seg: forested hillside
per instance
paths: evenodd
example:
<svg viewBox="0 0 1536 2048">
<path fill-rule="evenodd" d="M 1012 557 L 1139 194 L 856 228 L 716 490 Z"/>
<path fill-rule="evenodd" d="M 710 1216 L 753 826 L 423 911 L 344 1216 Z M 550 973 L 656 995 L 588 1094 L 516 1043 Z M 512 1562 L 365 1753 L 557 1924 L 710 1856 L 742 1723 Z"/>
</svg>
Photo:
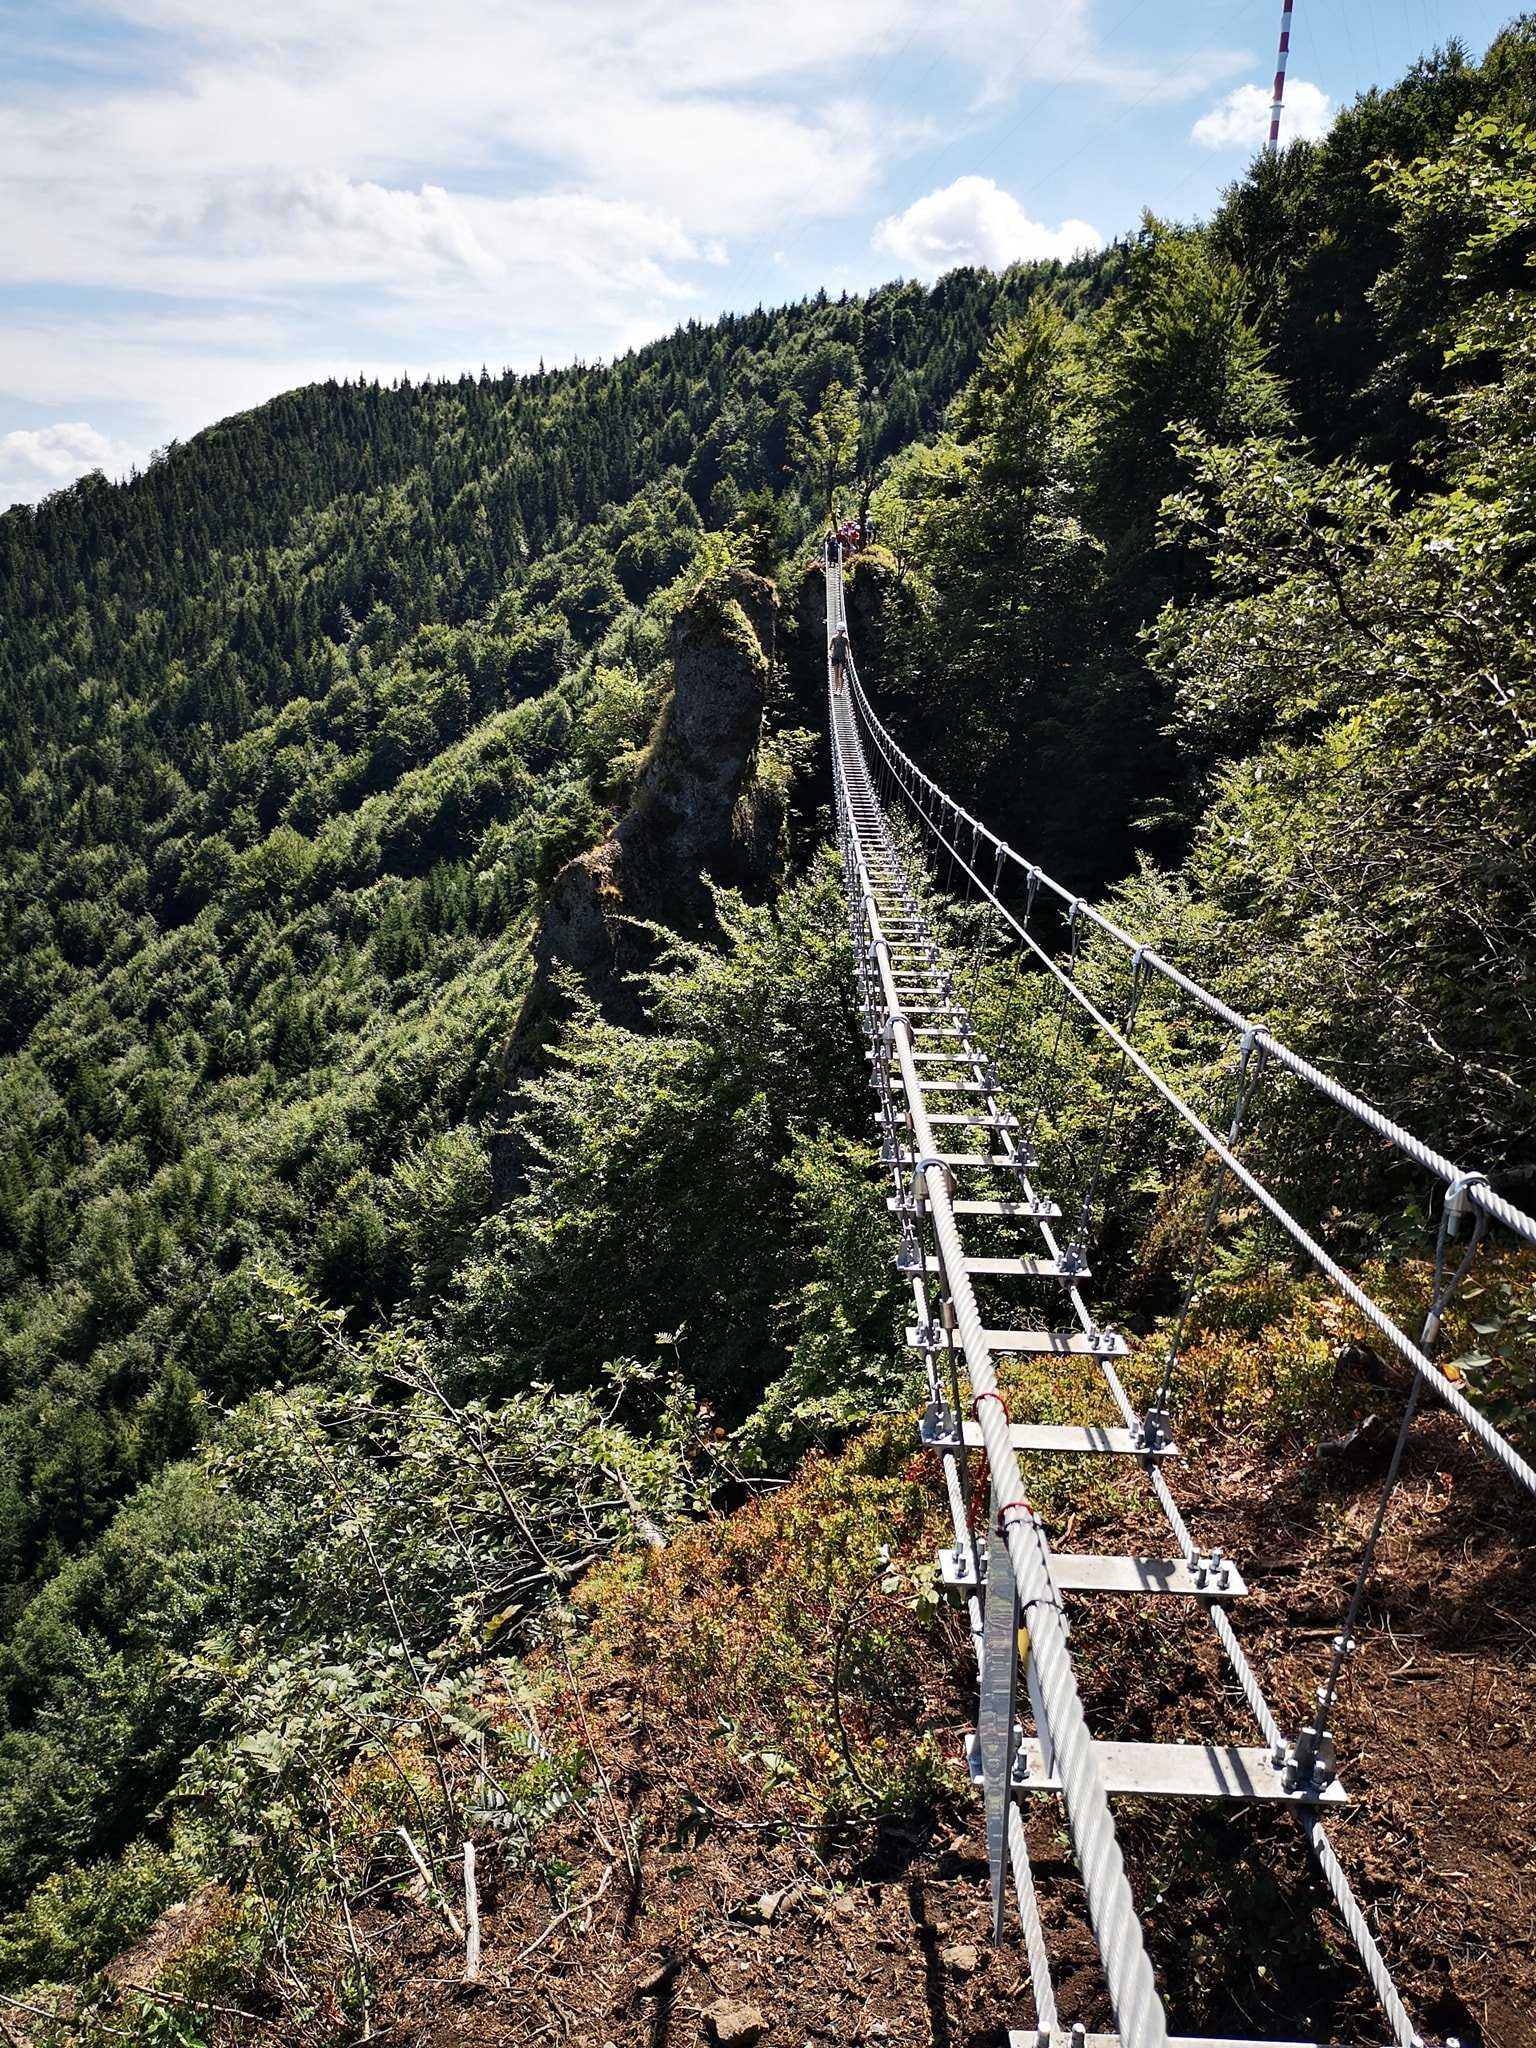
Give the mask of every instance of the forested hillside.
<svg viewBox="0 0 1536 2048">
<path fill-rule="evenodd" d="M 1536 827 L 1536 25 L 1520 23 L 1475 67 L 1453 48 L 1343 113 L 1326 141 L 1258 161 L 1204 225 L 1155 222 L 1100 257 L 722 318 L 604 365 L 420 386 L 319 385 L 212 428 L 120 487 L 92 477 L 0 526 L 0 1582 L 0 1985 L 73 2039 L 364 2039 L 387 1975 L 363 1958 L 349 1909 L 399 1825 L 434 1858 L 475 1830 L 562 1911 L 572 1875 L 540 1834 L 597 1789 L 585 1724 L 555 1753 L 531 1709 L 578 1579 L 598 1656 L 629 1657 L 620 1614 L 715 1673 L 683 1604 L 721 1563 L 695 1533 L 691 1590 L 637 1561 L 658 1536 L 728 1518 L 795 1471 L 773 1568 L 816 1576 L 821 1540 L 863 1557 L 850 1501 L 877 1500 L 910 1537 L 924 1516 L 891 1435 L 834 1467 L 813 1460 L 910 1396 L 823 814 L 818 546 L 831 502 L 876 522 L 849 584 L 864 671 L 904 744 L 1020 848 L 1376 1101 L 1515 1186 L 1536 1170 L 1536 932 L 1529 850 Z M 722 1692 L 708 1740 L 761 1775 L 795 1748 L 807 1824 L 931 1809 L 939 1765 L 874 1716 L 861 1770 L 833 1694 L 792 1713 L 797 1668 L 764 1606 L 761 1697 L 795 1724 L 781 1754 Z M 1258 1136 L 1296 1197 L 1389 1265 L 1413 1239 L 1409 1192 L 1329 1125 Z M 1144 1328 L 1168 1311 L 1193 1188 L 1138 1124 L 1109 1237 Z M 1483 1396 L 1511 1427 L 1530 1429 L 1529 1278 L 1512 1266 L 1482 1336 Z M 1107 1084 L 1089 1047 L 1071 1042 L 1042 1146 L 1067 1190 L 1079 1124 Z M 1301 1311 L 1257 1239 L 1236 1233 L 1229 1278 L 1279 1328 Z M 200 1901 L 167 1967 L 101 1976 L 170 1906 Z M 755 723 L 740 762 L 699 754 L 729 670 Z M 1005 994 L 1024 1071 L 1045 1042 L 1044 996 Z M 557 915 L 583 887 L 609 921 L 584 956 Z"/>
</svg>

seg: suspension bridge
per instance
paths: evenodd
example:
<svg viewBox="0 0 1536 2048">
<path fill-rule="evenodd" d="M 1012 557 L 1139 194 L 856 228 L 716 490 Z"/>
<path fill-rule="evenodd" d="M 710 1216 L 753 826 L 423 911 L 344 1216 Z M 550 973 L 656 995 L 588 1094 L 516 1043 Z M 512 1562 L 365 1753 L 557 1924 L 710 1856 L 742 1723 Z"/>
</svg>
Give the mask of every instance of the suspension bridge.
<svg viewBox="0 0 1536 2048">
<path fill-rule="evenodd" d="M 966 1760 L 983 1802 L 996 1940 L 1012 1903 L 1025 1942 L 1034 2018 L 1011 2031 L 1009 2048 L 1312 2048 L 1312 2044 L 1172 2037 L 1114 1822 L 1114 1797 L 1278 1804 L 1289 1809 L 1384 2013 L 1395 2048 L 1423 2044 L 1327 1831 L 1327 1815 L 1349 1797 L 1336 1771 L 1331 1722 L 1387 1509 L 1422 1394 L 1442 1402 L 1518 1487 L 1536 1495 L 1536 1471 L 1434 1362 L 1443 1314 L 1493 1224 L 1536 1246 L 1536 1220 L 1341 1085 L 1019 856 L 929 779 L 874 714 L 848 643 L 841 548 L 831 546 L 825 563 L 829 709 L 836 812 L 862 1027 L 866 1037 L 899 1271 L 912 1291 L 907 1347 L 920 1360 L 929 1396 L 919 1435 L 940 1466 L 954 1534 L 938 1569 L 966 1606 L 978 1676 L 978 1713 Z M 1357 1575 L 1309 1720 L 1288 1730 L 1277 1716 L 1232 1624 L 1247 1589 L 1237 1561 L 1191 1535 L 1167 1478 L 1179 1455 L 1173 1405 L 1181 1347 L 1225 1188 L 1237 1186 L 1408 1367 L 1409 1394 Z M 921 857 L 947 858 L 999 932 L 1058 987 L 1062 1017 L 1072 1008 L 1114 1049 L 1114 1078 L 1084 1197 L 1070 1220 L 1039 1186 L 1031 1130 L 1009 1104 L 926 905 L 931 893 L 902 850 L 915 843 Z M 1440 1192 L 1433 1289 L 1416 1339 L 1339 1262 L 1241 1156 L 1244 1115 L 1261 1072 L 1281 1068 L 1429 1176 Z M 1130 1347 L 1087 1304 L 1088 1238 L 1117 1102 L 1132 1075 L 1182 1121 L 1215 1168 L 1192 1275 L 1149 1401 L 1135 1405 L 1118 1370 Z M 1098 1593 L 1188 1601 L 1207 1619 L 1254 1723 L 1257 1741 L 1108 1742 L 1091 1735 L 1074 1666 L 1063 1595 Z M 1056 1549 L 1027 1496 L 1020 1456 L 1108 1458 L 1142 1473 L 1171 1536 L 1166 1557 L 1069 1555 Z M 1044 1794 L 1060 1796 L 1117 2032 L 1095 2035 L 1060 2014 L 1024 1825 L 1024 1803 Z M 1155 978 L 1232 1037 L 1233 1104 L 1225 1134 L 1216 1130 L 1133 1041 L 1137 995 Z M 1106 1420 L 1081 1427 L 1013 1417 L 998 1364 L 1015 1357 L 1091 1359 L 1104 1379 Z M 1119 1023 L 1104 1012 L 1076 975 L 1080 937 L 1091 929 L 1127 957 L 1132 996 Z M 1035 909 L 1054 897 L 1066 913 L 1066 961 L 1031 928 Z M 994 1328 L 977 1302 L 978 1284 L 990 1301 L 1016 1287 L 1027 1306 Z M 987 1516 L 972 1524 L 974 1461 L 985 1463 Z M 1004 901 L 1007 883 L 1022 883 L 1022 910 Z"/>
</svg>

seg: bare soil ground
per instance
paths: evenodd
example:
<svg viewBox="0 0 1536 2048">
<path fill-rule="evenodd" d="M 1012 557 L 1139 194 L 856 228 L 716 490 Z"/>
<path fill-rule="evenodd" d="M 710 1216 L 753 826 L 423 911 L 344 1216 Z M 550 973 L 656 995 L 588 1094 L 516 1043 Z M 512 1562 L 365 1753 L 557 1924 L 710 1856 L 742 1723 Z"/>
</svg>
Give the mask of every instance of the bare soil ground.
<svg viewBox="0 0 1536 2048">
<path fill-rule="evenodd" d="M 678 1692 L 677 1661 L 635 1608 L 633 1632 L 610 1628 L 602 1653 L 581 1659 L 561 1716 L 603 1767 L 586 1816 L 568 1812 L 557 1829 L 569 1881 L 562 1894 L 485 1856 L 485 1973 L 465 1986 L 462 1945 L 427 1901 L 393 1888 L 354 1909 L 355 1934 L 372 1972 L 368 2037 L 430 2048 L 530 2048 L 538 2042 L 676 2048 L 702 2041 L 857 2044 L 998 2048 L 1033 2015 L 1017 1924 L 993 1950 L 979 1809 L 954 1768 L 910 1818 L 824 1830 L 805 1823 L 793 1788 L 779 1789 L 739 1728 L 722 1727 L 716 1694 Z M 1475 1454 L 1449 1417 L 1435 1412 L 1417 1425 L 1338 1713 L 1339 1769 L 1352 1803 L 1329 1819 L 1329 1831 L 1426 2042 L 1457 2035 L 1465 2048 L 1528 2048 L 1536 2038 L 1536 1602 L 1536 1514 Z M 1360 2045 L 1389 2035 L 1307 1856 L 1291 1812 L 1117 1801 L 1132 1879 L 1176 2029 Z M 1237 1557 L 1253 1590 L 1234 1614 L 1282 1723 L 1295 1724 L 1323 1672 L 1394 1433 L 1389 1419 L 1330 1453 L 1240 1441 L 1183 1462 L 1174 1489 L 1196 1534 Z M 1193 1602 L 1073 1600 L 1074 1648 L 1091 1724 L 1099 1737 L 1258 1740 Z M 1035 1800 L 1028 1824 L 1065 2024 L 1111 2025 L 1056 1800 Z M 922 1643 L 917 1663 L 894 1676 L 898 1710 L 954 1758 L 973 1709 L 965 1639 L 956 1617 L 902 1618 Z M 1057 1533 L 1058 1547 L 1167 1554 L 1167 1535 L 1147 1495 L 1146 1508 L 1085 1511 Z M 900 1535 L 897 1562 L 932 1550 L 938 1504 L 924 1527 Z M 684 1568 L 702 1605 L 719 1594 L 705 1550 Z M 638 1843 L 632 1867 L 598 1845 L 617 1845 L 621 1816 Z M 835 1625 L 812 1613 L 809 1635 Z"/>
</svg>

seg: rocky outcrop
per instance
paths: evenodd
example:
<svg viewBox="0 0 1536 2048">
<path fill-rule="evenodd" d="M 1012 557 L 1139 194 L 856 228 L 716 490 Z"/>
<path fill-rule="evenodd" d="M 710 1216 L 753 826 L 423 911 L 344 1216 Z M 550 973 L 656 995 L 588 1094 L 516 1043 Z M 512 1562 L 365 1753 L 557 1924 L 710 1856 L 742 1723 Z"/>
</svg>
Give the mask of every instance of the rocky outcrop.
<svg viewBox="0 0 1536 2048">
<path fill-rule="evenodd" d="M 512 1070 L 522 1068 L 560 1010 L 558 970 L 572 969 L 605 1014 L 618 1023 L 637 1024 L 642 1010 L 631 978 L 654 959 L 655 943 L 645 924 L 694 933 L 711 924 L 710 898 L 703 877 L 746 885 L 762 879 L 771 851 L 750 789 L 772 669 L 776 597 L 771 585 L 741 570 L 709 586 L 678 616 L 672 638 L 673 689 L 628 813 L 602 844 L 567 864 L 552 885 L 535 946 L 535 975 L 513 1038 Z"/>
</svg>

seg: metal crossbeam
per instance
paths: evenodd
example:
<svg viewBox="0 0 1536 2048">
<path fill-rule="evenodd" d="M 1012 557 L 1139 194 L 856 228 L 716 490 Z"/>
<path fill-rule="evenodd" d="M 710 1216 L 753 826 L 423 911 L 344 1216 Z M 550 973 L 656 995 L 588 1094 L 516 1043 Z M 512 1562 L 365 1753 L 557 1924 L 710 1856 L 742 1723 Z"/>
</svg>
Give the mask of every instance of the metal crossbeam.
<svg viewBox="0 0 1536 2048">
<path fill-rule="evenodd" d="M 1061 1213 L 1058 1205 L 1053 1202 L 1039 1200 L 1029 1201 L 955 1199 L 951 1205 L 956 1215 L 989 1216 L 1019 1221 L 1046 1221 L 1059 1220 Z M 892 1196 L 887 1198 L 887 1209 L 897 1213 L 916 1213 L 921 1207 L 902 1197 Z"/>
<path fill-rule="evenodd" d="M 1013 1423 L 1010 1430 L 1016 1452 L 1046 1455 L 1100 1455 L 1131 1456 L 1154 1462 L 1179 1456 L 1177 1445 L 1163 1440 L 1150 1445 L 1141 1434 L 1124 1426 L 1027 1424 Z M 920 1424 L 920 1439 L 927 1447 L 941 1456 L 985 1448 L 980 1424 L 968 1420 L 957 1433 L 951 1423 L 947 1428 Z"/>
<path fill-rule="evenodd" d="M 1151 1798 L 1194 1798 L 1233 1803 L 1276 1802 L 1296 1806 L 1346 1803 L 1346 1794 L 1336 1778 L 1325 1786 L 1289 1785 L 1267 1748 L 1242 1745 L 1098 1741 L 1092 1744 L 1108 1793 Z M 1021 1736 L 1015 1751 L 1014 1786 L 1031 1794 L 1061 1791 L 1059 1772 L 1047 1766 L 1041 1742 Z M 976 1736 L 965 1738 L 970 1777 L 979 1787 L 983 1781 L 982 1753 Z"/>
<path fill-rule="evenodd" d="M 1100 2032 L 1088 2033 L 1075 2029 L 1070 2032 L 1053 2028 L 1037 2030 L 1010 2029 L 1008 2048 L 1123 2048 L 1121 2035 Z M 1315 2048 L 1309 2042 L 1181 2035 L 1168 2037 L 1167 2048 Z"/>
<path fill-rule="evenodd" d="M 985 1329 L 981 1334 L 989 1352 L 994 1355 L 1084 1356 L 1101 1359 L 1125 1357 L 1129 1352 L 1125 1340 L 1116 1333 L 1091 1330 Z M 904 1336 L 908 1347 L 920 1351 L 934 1347 L 928 1327 L 908 1327 Z M 962 1254 L 951 1263 L 948 1276 L 952 1287 L 956 1278 L 965 1271 L 965 1261 Z"/>
<path fill-rule="evenodd" d="M 1035 1256 L 1002 1256 L 981 1255 L 966 1257 L 965 1270 L 971 1274 L 996 1277 L 1021 1277 L 1035 1279 L 1084 1280 L 1090 1277 L 1087 1267 L 1079 1264 L 1064 1265 L 1059 1258 Z M 936 1255 L 929 1254 L 925 1259 L 924 1270 L 931 1275 L 942 1278 L 943 1267 Z"/>
<path fill-rule="evenodd" d="M 1181 1560 L 1052 1552 L 1051 1575 L 1058 1592 L 1134 1595 L 1173 1595 L 1227 1602 L 1245 1596 L 1248 1589 L 1241 1575 L 1227 1559 Z M 948 1549 L 939 1552 L 939 1575 L 945 1586 L 958 1590 L 986 1586 L 986 1569 L 978 1577 L 969 1553 Z M 975 1563 L 984 1566 L 985 1560 L 978 1556 Z"/>
</svg>

